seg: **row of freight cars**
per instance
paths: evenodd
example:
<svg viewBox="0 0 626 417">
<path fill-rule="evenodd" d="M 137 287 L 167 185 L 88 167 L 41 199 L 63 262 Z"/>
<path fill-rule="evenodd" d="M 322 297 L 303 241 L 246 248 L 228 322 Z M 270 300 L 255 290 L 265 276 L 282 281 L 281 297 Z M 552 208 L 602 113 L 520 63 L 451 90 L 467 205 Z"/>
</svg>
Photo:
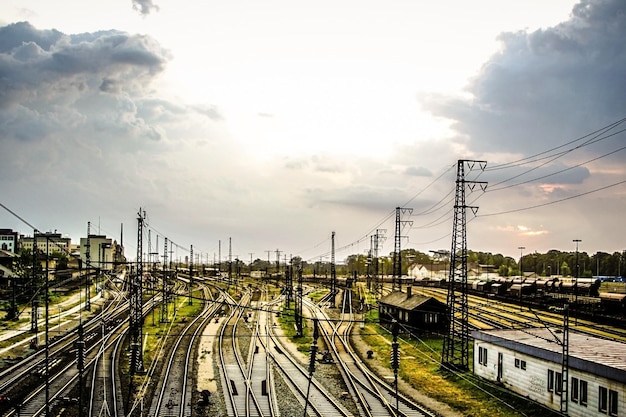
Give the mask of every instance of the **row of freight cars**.
<svg viewBox="0 0 626 417">
<path fill-rule="evenodd" d="M 596 304 L 598 309 L 605 313 L 626 315 L 626 293 L 606 292 L 600 292 L 601 281 L 597 279 L 564 279 L 543 277 L 538 279 L 532 278 L 508 278 L 500 277 L 488 280 L 479 279 L 468 280 L 468 292 L 477 295 L 505 298 L 510 298 L 513 303 L 523 299 L 546 299 L 548 304 L 550 299 L 573 295 L 592 301 Z M 443 279 L 416 278 L 412 285 L 421 286 L 447 288 L 447 280 Z"/>
</svg>

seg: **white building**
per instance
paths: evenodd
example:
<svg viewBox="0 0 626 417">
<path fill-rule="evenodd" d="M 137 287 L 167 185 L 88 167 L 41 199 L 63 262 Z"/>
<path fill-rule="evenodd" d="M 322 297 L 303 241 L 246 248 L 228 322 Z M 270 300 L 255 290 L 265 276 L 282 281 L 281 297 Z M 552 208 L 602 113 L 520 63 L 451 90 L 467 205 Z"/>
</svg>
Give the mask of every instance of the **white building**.
<svg viewBox="0 0 626 417">
<path fill-rule="evenodd" d="M 18 233 L 13 231 L 10 229 L 0 229 L 0 250 L 7 251 L 13 253 L 17 253 L 18 243 Z"/>
<path fill-rule="evenodd" d="M 99 268 L 103 270 L 112 270 L 114 263 L 116 260 L 114 256 L 116 244 L 111 238 L 101 235 L 90 234 L 88 238 L 80 238 L 80 258 L 83 263 L 83 266 L 90 268 Z M 87 250 L 89 247 L 89 261 L 87 266 Z"/>
<path fill-rule="evenodd" d="M 569 361 L 567 384 L 564 386 L 562 369 L 563 333 L 558 329 L 535 328 L 520 330 L 496 330 L 474 331 L 474 373 L 479 376 L 501 384 L 508 389 L 557 411 L 562 409 L 562 397 L 569 416 L 626 416 L 626 344 L 585 335 L 569 331 L 568 357 Z"/>
</svg>

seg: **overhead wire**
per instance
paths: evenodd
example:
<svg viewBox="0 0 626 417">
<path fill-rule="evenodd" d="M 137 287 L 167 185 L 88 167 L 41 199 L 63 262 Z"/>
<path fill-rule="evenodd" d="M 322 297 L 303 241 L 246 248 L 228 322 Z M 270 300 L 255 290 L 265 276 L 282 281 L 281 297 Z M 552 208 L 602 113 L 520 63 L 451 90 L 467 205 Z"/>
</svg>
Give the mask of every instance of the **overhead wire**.
<svg viewBox="0 0 626 417">
<path fill-rule="evenodd" d="M 519 183 L 512 184 L 505 186 L 497 188 L 490 187 L 490 189 L 486 192 L 493 192 L 514 187 L 517 186 L 526 184 L 540 180 L 563 173 L 582 166 L 591 163 L 609 156 L 626 149 L 626 146 L 620 148 L 578 164 L 570 166 L 561 170 L 548 174 Z"/>
<path fill-rule="evenodd" d="M 625 122 L 626 118 L 623 118 L 619 120 L 571 141 L 567 142 L 563 144 L 530 156 L 506 163 L 493 165 L 486 169 L 486 171 L 494 171 L 524 165 L 530 162 L 535 162 L 544 159 L 532 160 L 542 155 L 550 154 L 549 153 L 580 141 L 589 137 L 590 136 L 598 135 L 614 128 Z M 597 142 L 588 140 L 581 145 L 575 146 L 572 150 L 578 149 L 587 144 L 592 144 Z M 567 151 L 564 151 L 563 154 L 569 153 L 571 150 Z M 545 158 L 549 158 L 553 156 L 548 156 Z"/>
<path fill-rule="evenodd" d="M 392 218 L 395 213 L 395 208 L 386 215 L 373 227 L 365 234 L 348 244 L 339 247 L 335 249 L 336 254 L 360 244 L 370 237 L 380 226 Z M 409 199 L 402 207 L 409 205 L 414 200 L 446 175 L 450 170 L 454 168 L 455 164 L 452 164 L 443 170 L 442 173 L 435 178 L 428 184 Z M 444 207 L 443 205 L 435 209 L 438 206 L 451 194 L 452 191 L 424 212 L 414 214 L 418 216 L 430 214 L 436 212 Z M 328 256 L 330 254 L 330 250 L 316 256 L 310 258 L 308 261 L 322 257 Z"/>
<path fill-rule="evenodd" d="M 484 217 L 495 216 L 504 214 L 508 214 L 518 212 L 539 208 L 555 204 L 570 200 L 588 195 L 611 188 L 626 183 L 626 179 L 625 180 L 595 189 L 575 195 L 552 201 L 540 204 L 527 207 L 521 208 L 498 212 L 491 213 L 479 215 L 479 217 Z"/>
</svg>

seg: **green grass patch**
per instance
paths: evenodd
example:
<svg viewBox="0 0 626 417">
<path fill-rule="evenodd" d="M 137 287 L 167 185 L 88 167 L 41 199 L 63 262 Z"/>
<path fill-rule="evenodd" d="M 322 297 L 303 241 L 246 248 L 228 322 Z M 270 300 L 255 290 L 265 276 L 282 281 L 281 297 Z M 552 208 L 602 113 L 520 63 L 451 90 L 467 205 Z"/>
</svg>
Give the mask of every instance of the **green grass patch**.
<svg viewBox="0 0 626 417">
<path fill-rule="evenodd" d="M 289 308 L 283 307 L 279 316 L 278 317 L 278 321 L 285 336 L 293 343 L 297 346 L 297 351 L 308 353 L 313 340 L 310 334 L 312 331 L 306 318 L 303 318 L 303 335 L 298 337 L 296 334 L 295 321 L 295 310 L 290 306 Z"/>
<path fill-rule="evenodd" d="M 599 292 L 609 292 L 622 293 L 626 293 L 626 284 L 622 282 L 602 282 L 600 287 Z"/>
<path fill-rule="evenodd" d="M 308 294 L 308 296 L 312 301 L 316 303 L 320 301 L 320 299 L 324 297 L 329 291 L 329 289 L 322 289 Z"/>
</svg>

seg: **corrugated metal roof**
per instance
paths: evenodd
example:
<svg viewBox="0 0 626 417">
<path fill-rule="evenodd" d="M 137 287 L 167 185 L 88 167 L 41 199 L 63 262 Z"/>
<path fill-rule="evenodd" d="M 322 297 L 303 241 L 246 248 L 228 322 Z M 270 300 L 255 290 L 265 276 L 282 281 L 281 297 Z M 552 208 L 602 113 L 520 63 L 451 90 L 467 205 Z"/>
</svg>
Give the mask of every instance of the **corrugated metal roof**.
<svg viewBox="0 0 626 417">
<path fill-rule="evenodd" d="M 413 294 L 409 297 L 406 293 L 397 291 L 399 292 L 393 292 L 381 298 L 379 301 L 380 304 L 385 304 L 401 308 L 407 310 L 413 310 L 427 302 L 433 300 L 439 303 L 444 304 L 431 297 L 415 294 Z"/>
<path fill-rule="evenodd" d="M 619 342 L 595 337 L 569 330 L 569 364 L 572 368 L 620 381 L 626 381 L 626 344 Z M 531 328 L 522 330 L 485 330 L 472 332 L 472 336 L 476 339 L 485 341 L 560 364 L 561 360 L 563 334 L 561 329 L 555 328 Z"/>
</svg>

